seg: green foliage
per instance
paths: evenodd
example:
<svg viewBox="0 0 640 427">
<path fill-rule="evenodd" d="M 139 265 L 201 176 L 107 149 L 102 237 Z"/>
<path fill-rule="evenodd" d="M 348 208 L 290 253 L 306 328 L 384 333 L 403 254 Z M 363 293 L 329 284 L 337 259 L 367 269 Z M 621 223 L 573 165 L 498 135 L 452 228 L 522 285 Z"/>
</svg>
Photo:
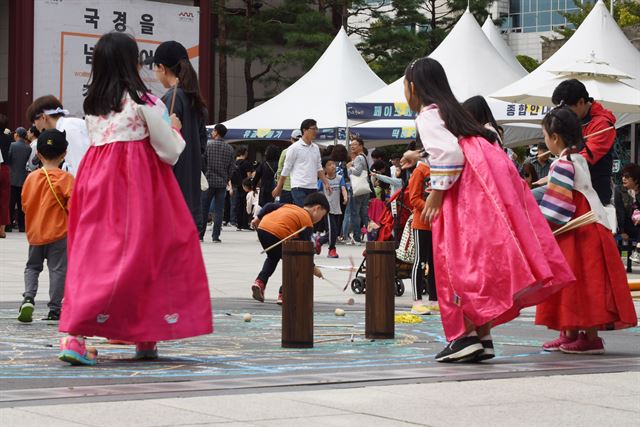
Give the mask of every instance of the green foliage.
<svg viewBox="0 0 640 427">
<path fill-rule="evenodd" d="M 286 0 L 277 7 L 256 7 L 256 0 L 243 0 L 243 8 L 225 10 L 228 30 L 229 32 L 226 53 L 230 56 L 244 59 L 245 65 L 245 84 L 253 86 L 257 82 L 265 83 L 268 92 L 277 93 L 300 76 L 299 72 L 304 73 L 314 64 L 332 40 L 334 31 L 326 14 L 320 12 L 316 4 L 308 0 Z M 265 99 L 251 99 L 254 90 L 250 89 L 247 93 L 248 99 L 247 108 L 253 107 L 254 103 Z"/>
<path fill-rule="evenodd" d="M 516 58 L 519 62 L 529 73 L 536 69 L 540 64 L 537 60 L 533 58 L 526 55 L 517 55 Z"/>
<path fill-rule="evenodd" d="M 371 25 L 367 32 L 358 32 L 363 37 L 363 41 L 357 46 L 371 67 L 385 82 L 390 83 L 402 75 L 406 66 L 414 59 L 428 55 L 439 45 L 453 27 L 468 5 L 468 0 L 451 0 L 444 2 L 437 0 L 391 0 L 391 14 L 389 8 L 373 11 Z M 488 15 L 487 8 L 493 0 L 471 0 L 469 4 L 470 10 L 479 22 L 483 22 Z"/>
<path fill-rule="evenodd" d="M 636 0 L 614 0 L 613 17 L 618 24 L 622 28 L 640 23 L 640 3 Z M 571 37 L 575 31 L 593 9 L 595 2 L 591 3 L 584 3 L 580 0 L 572 0 L 577 10 L 576 12 L 560 13 L 572 26 L 554 30 L 558 34 L 567 39 Z M 603 0 L 609 11 L 610 9 L 610 0 Z"/>
</svg>

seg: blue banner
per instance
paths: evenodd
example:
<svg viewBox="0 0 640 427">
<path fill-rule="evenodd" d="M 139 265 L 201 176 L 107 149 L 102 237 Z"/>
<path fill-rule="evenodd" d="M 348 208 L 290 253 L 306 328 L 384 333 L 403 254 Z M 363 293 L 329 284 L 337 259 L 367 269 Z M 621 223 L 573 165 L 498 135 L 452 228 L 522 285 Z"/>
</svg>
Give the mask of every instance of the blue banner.
<svg viewBox="0 0 640 427">
<path fill-rule="evenodd" d="M 368 120 L 391 119 L 414 119 L 416 115 L 411 110 L 407 102 L 398 102 L 394 103 L 347 103 L 347 118 L 354 120 Z"/>
<path fill-rule="evenodd" d="M 229 129 L 224 139 L 235 140 L 289 140 L 294 129 Z M 320 128 L 315 139 L 322 141 L 331 140 L 335 140 L 337 134 L 340 139 L 344 139 L 346 132 L 346 128 Z M 210 127 L 209 132 L 213 129 Z"/>
<path fill-rule="evenodd" d="M 415 127 L 387 128 L 368 128 L 365 127 L 361 128 L 349 128 L 350 134 L 354 137 L 360 137 L 366 141 L 369 140 L 382 140 L 386 141 L 393 140 L 398 140 L 399 143 L 414 140 L 416 139 L 416 131 Z"/>
</svg>

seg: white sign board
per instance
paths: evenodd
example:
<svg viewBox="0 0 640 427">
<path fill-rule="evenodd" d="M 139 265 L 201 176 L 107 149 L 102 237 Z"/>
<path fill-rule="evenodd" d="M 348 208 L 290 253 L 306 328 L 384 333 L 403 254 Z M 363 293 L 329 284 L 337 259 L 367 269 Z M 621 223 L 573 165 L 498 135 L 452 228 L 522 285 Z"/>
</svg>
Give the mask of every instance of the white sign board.
<svg viewBox="0 0 640 427">
<path fill-rule="evenodd" d="M 83 117 L 82 106 L 90 74 L 93 48 L 102 34 L 114 31 L 128 32 L 137 40 L 142 60 L 152 55 L 156 48 L 162 41 L 175 40 L 185 45 L 194 68 L 198 71 L 199 25 L 199 8 L 140 0 L 36 0 L 34 6 L 34 79 L 33 86 L 34 98 L 45 95 L 52 94 L 59 98 L 64 106 L 73 116 Z M 141 69 L 143 79 L 154 95 L 161 96 L 167 90 L 156 80 L 150 65 Z"/>
</svg>

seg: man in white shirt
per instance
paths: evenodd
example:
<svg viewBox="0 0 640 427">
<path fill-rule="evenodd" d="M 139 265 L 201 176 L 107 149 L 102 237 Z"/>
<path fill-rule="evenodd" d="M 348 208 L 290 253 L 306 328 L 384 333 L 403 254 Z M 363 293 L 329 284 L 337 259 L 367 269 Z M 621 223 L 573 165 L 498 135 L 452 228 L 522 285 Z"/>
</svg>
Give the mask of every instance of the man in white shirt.
<svg viewBox="0 0 640 427">
<path fill-rule="evenodd" d="M 318 191 L 317 179 L 321 179 L 325 188 L 331 189 L 321 164 L 321 156 L 319 147 L 313 143 L 318 131 L 317 122 L 312 119 L 305 119 L 301 125 L 302 137 L 288 148 L 282 172 L 278 180 L 276 188 L 272 192 L 273 197 L 279 196 L 281 192 L 287 177 L 291 178 L 291 193 L 294 205 L 295 204 L 303 208 L 305 196 Z"/>
<path fill-rule="evenodd" d="M 76 118 L 63 117 L 68 114 L 68 111 L 63 109 L 62 105 L 56 97 L 52 95 L 48 95 L 37 98 L 27 109 L 27 117 L 39 131 L 51 129 L 55 129 L 66 132 L 66 138 L 69 144 L 62 169 L 67 171 L 75 176 L 77 172 L 81 160 L 91 144 L 84 120 Z"/>
</svg>

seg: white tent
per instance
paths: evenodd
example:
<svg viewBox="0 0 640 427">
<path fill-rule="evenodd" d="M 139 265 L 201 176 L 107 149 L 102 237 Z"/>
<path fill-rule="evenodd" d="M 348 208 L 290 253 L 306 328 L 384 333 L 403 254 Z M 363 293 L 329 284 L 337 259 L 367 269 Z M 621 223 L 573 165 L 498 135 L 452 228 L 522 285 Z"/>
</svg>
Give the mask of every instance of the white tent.
<svg viewBox="0 0 640 427">
<path fill-rule="evenodd" d="M 517 59 L 512 51 L 503 38 L 499 30 L 489 15 L 482 27 L 482 30 L 496 50 L 497 50 L 503 59 L 517 72 L 523 77 L 528 74 L 527 72 Z"/>
<path fill-rule="evenodd" d="M 532 90 L 543 87 L 551 82 L 558 82 L 562 80 L 557 72 L 574 68 L 589 58 L 596 58 L 632 78 L 621 80 L 626 84 L 636 89 L 640 89 L 640 52 L 631 44 L 612 17 L 602 1 L 599 1 L 570 39 L 553 55 L 530 74 L 515 82 L 493 93 L 493 97 L 514 102 L 521 99 L 526 99 L 525 95 Z M 615 126 L 619 127 L 639 120 L 640 116 L 636 114 L 616 114 L 618 120 Z M 549 106 L 552 102 L 547 97 L 546 101 Z M 606 92 L 599 97 L 606 99 Z"/>
<path fill-rule="evenodd" d="M 289 139 L 292 130 L 297 129 L 304 119 L 311 118 L 316 120 L 320 129 L 320 139 L 336 139 L 338 128 L 344 128 L 347 122 L 345 104 L 347 100 L 354 99 L 385 86 L 384 82 L 370 69 L 346 34 L 345 30 L 341 29 L 327 49 L 310 70 L 292 85 L 272 99 L 224 123 L 228 130 L 226 140 L 250 140 L 255 139 L 266 140 Z"/>
<path fill-rule="evenodd" d="M 503 58 L 484 33 L 472 14 L 468 9 L 461 17 L 447 37 L 430 56 L 440 62 L 446 71 L 452 89 L 457 98 L 461 102 L 474 95 L 487 95 L 499 88 L 516 81 L 522 77 L 522 70 L 517 70 Z M 391 84 L 347 105 L 351 125 L 350 131 L 367 139 L 385 140 L 372 143 L 381 146 L 395 141 L 415 138 L 415 128 L 410 111 L 404 96 L 404 76 Z M 539 139 L 542 135 L 538 126 L 510 126 L 509 123 L 538 122 L 545 112 L 537 106 L 519 105 L 486 98 L 496 119 L 506 127 L 508 140 L 527 141 Z"/>
</svg>

